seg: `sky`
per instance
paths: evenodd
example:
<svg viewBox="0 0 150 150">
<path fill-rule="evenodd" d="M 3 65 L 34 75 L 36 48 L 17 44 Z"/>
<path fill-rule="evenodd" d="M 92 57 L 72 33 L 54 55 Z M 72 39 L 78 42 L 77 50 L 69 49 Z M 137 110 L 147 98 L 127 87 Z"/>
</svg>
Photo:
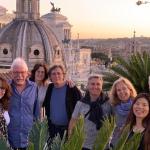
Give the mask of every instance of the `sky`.
<svg viewBox="0 0 150 150">
<path fill-rule="evenodd" d="M 133 35 L 134 29 L 136 32 L 136 36 L 139 37 L 139 36 L 150 37 L 150 3 L 140 5 L 140 6 L 136 5 L 137 0 L 51 0 L 55 5 L 56 8 L 61 8 L 61 14 L 67 17 L 69 22 L 73 26 L 72 29 L 72 39 L 76 39 L 78 34 L 79 34 L 79 38 L 88 38 L 92 39 L 97 38 L 115 38 L 128 37 L 132 37 Z M 0 0 L 0 5 L 6 7 L 9 13 L 16 9 L 16 0 Z M 43 15 L 50 12 L 51 7 L 50 2 L 50 0 L 40 0 L 40 14 Z"/>
</svg>

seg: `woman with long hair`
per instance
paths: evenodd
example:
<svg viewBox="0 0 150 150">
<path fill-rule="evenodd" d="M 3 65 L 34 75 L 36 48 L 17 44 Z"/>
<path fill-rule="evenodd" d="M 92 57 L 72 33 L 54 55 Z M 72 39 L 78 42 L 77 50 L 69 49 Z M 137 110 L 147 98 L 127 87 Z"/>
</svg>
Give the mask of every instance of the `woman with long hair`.
<svg viewBox="0 0 150 150">
<path fill-rule="evenodd" d="M 9 97 L 11 96 L 11 92 L 10 87 L 5 79 L 4 79 L 0 77 L 0 138 L 3 138 L 7 139 L 7 127 L 10 121 L 10 118 L 8 113 L 9 101 Z"/>
<path fill-rule="evenodd" d="M 130 133 L 128 139 L 129 141 L 131 136 L 135 133 L 140 133 L 142 134 L 142 138 L 140 144 L 139 142 L 139 146 L 138 150 L 150 150 L 150 118 L 150 95 L 146 93 L 141 93 L 137 95 L 133 102 L 133 104 L 130 111 L 126 124 L 127 126 L 129 123 L 130 127 Z"/>
<path fill-rule="evenodd" d="M 30 81 L 31 79 L 31 81 L 36 82 L 36 83 L 38 87 L 38 99 L 40 103 L 40 107 L 41 113 L 40 118 L 43 119 L 44 115 L 45 114 L 43 109 L 42 106 L 46 93 L 46 92 L 48 85 L 48 70 L 46 64 L 41 63 L 37 63 L 37 65 L 36 63 L 31 71 Z"/>
<path fill-rule="evenodd" d="M 117 142 L 122 129 L 125 124 L 127 118 L 131 108 L 134 98 L 137 94 L 135 89 L 131 82 L 127 79 L 123 77 L 120 77 L 119 79 L 115 81 L 111 89 L 110 94 L 110 102 L 113 108 L 115 119 L 116 117 L 116 127 L 113 134 L 111 141 L 111 146 L 114 146 Z"/>
</svg>

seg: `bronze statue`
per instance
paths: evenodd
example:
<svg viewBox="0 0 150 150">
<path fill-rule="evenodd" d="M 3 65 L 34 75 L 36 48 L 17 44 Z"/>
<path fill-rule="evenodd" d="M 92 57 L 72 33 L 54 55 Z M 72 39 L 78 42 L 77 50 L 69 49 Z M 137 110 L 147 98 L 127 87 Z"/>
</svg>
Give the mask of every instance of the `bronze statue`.
<svg viewBox="0 0 150 150">
<path fill-rule="evenodd" d="M 55 8 L 54 3 L 50 1 L 50 3 L 52 6 L 52 7 L 51 11 L 54 12 L 60 12 L 61 8 Z"/>
</svg>

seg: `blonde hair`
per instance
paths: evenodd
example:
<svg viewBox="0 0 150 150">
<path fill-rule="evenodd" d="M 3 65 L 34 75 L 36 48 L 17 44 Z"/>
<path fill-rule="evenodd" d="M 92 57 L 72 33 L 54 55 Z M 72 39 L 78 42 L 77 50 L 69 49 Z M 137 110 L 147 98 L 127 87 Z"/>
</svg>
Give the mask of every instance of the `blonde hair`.
<svg viewBox="0 0 150 150">
<path fill-rule="evenodd" d="M 134 87 L 130 81 L 126 78 L 122 77 L 121 77 L 114 82 L 112 87 L 110 91 L 110 102 L 112 105 L 116 105 L 120 103 L 121 101 L 118 97 L 116 90 L 116 85 L 121 82 L 122 82 L 127 86 L 130 91 L 130 98 L 133 99 L 136 97 L 137 93 Z"/>
</svg>

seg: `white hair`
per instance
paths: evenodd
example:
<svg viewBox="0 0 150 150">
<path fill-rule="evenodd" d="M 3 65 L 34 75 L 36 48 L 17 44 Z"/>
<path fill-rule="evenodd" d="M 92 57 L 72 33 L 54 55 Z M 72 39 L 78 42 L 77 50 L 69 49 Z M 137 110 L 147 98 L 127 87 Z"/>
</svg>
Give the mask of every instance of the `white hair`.
<svg viewBox="0 0 150 150">
<path fill-rule="evenodd" d="M 28 67 L 27 64 L 23 58 L 19 57 L 17 57 L 13 62 L 11 66 L 11 70 L 13 70 L 16 66 L 20 66 L 25 68 L 26 71 L 28 71 Z"/>
</svg>

